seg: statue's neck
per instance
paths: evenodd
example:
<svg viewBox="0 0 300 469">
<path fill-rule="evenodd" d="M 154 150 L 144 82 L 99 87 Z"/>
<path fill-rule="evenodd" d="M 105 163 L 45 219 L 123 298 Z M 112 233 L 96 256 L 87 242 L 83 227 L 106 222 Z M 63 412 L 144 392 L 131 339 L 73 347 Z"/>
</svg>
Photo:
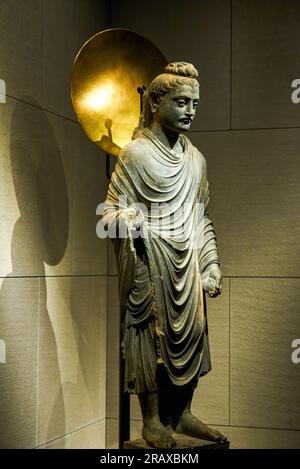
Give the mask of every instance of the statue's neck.
<svg viewBox="0 0 300 469">
<path fill-rule="evenodd" d="M 173 150 L 177 153 L 182 153 L 183 149 L 180 141 L 179 134 L 180 133 L 174 133 L 161 126 L 160 124 L 154 121 L 150 129 L 151 131 L 154 135 L 162 144 L 168 148 L 168 149 Z"/>
</svg>

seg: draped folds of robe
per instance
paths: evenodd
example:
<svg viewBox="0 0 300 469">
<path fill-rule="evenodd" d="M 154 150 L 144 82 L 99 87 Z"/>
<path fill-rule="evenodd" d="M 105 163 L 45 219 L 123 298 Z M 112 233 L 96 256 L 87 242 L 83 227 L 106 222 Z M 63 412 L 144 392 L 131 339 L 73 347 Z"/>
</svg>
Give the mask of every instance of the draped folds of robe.
<svg viewBox="0 0 300 469">
<path fill-rule="evenodd" d="M 196 381 L 202 375 L 206 374 L 211 368 L 201 274 L 212 263 L 219 263 L 215 233 L 207 211 L 209 197 L 205 158 L 184 135 L 179 135 L 184 152 L 176 153 L 165 146 L 148 129 L 144 129 L 138 138 L 129 143 L 121 152 L 112 177 L 106 200 L 103 221 L 114 244 L 119 278 L 119 293 L 122 327 L 122 349 L 125 360 L 125 391 L 135 393 L 158 390 L 155 375 L 157 363 L 163 363 L 173 384 L 180 386 Z M 136 231 L 131 222 L 141 227 Z"/>
</svg>

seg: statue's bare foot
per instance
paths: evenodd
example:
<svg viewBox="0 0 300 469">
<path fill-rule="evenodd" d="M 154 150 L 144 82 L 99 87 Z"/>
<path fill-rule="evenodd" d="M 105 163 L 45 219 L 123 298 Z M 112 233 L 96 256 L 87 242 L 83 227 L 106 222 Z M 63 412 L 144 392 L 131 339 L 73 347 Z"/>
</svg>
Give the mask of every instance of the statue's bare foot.
<svg viewBox="0 0 300 469">
<path fill-rule="evenodd" d="M 227 441 L 227 437 L 219 431 L 215 429 L 209 427 L 201 421 L 192 415 L 190 411 L 185 411 L 182 415 L 175 430 L 175 434 L 176 433 L 184 434 L 196 438 L 213 441 L 222 442 Z"/>
<path fill-rule="evenodd" d="M 153 418 L 148 420 L 145 424 L 142 431 L 142 435 L 145 441 L 151 446 L 156 448 L 167 449 L 175 447 L 176 443 L 168 431 L 163 425 L 158 418 Z"/>
</svg>

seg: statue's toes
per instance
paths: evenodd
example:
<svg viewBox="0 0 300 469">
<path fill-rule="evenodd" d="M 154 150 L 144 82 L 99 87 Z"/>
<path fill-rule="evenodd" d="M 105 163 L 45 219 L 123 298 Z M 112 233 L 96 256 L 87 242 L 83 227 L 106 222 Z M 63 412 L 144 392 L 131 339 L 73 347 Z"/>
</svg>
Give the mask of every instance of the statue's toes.
<svg viewBox="0 0 300 469">
<path fill-rule="evenodd" d="M 176 443 L 175 441 L 169 434 L 167 438 L 166 438 L 164 434 L 164 437 L 159 439 L 157 442 L 156 447 L 162 449 L 170 449 L 176 447 Z"/>
<path fill-rule="evenodd" d="M 227 437 L 222 433 L 218 430 L 217 429 L 213 429 L 213 433 L 217 440 L 220 441 L 227 441 Z"/>
</svg>

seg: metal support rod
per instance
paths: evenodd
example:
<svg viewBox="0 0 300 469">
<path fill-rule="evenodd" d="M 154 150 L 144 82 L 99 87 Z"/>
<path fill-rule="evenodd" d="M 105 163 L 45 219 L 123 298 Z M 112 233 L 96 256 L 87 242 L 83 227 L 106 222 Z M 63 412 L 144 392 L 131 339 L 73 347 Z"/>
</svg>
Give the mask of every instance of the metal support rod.
<svg viewBox="0 0 300 469">
<path fill-rule="evenodd" d="M 130 395 L 124 392 L 124 379 L 125 363 L 120 351 L 120 377 L 119 384 L 120 382 L 119 397 L 119 449 L 124 449 L 124 441 L 129 441 L 130 437 Z"/>
<path fill-rule="evenodd" d="M 109 181 L 111 179 L 110 168 L 110 156 L 107 152 L 106 155 L 106 176 Z"/>
</svg>

